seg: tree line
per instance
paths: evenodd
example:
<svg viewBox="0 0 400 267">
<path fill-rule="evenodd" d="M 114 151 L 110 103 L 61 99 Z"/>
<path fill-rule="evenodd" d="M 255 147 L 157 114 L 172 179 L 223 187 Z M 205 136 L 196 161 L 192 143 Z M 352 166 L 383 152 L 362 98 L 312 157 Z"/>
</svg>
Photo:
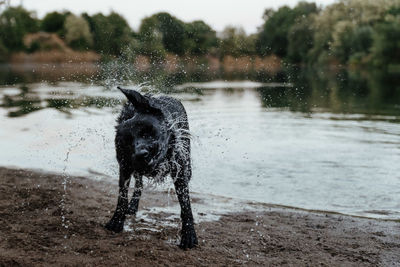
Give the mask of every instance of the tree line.
<svg viewBox="0 0 400 267">
<path fill-rule="evenodd" d="M 36 18 L 34 13 L 21 7 L 7 7 L 0 15 L 0 60 L 6 61 L 11 53 L 22 51 L 29 53 L 45 49 L 40 43 L 34 42 L 27 47 L 22 40 L 26 34 L 40 32 L 56 33 L 70 47 L 75 50 L 92 50 L 104 56 L 118 57 L 122 55 L 146 55 L 152 60 L 162 60 L 168 53 L 180 56 L 202 56 L 209 55 L 222 58 L 228 55 L 235 57 L 276 55 L 289 64 L 313 65 L 318 64 L 332 64 L 378 66 L 386 66 L 399 70 L 400 62 L 400 2 L 396 0 L 341 0 L 323 8 L 309 2 L 300 2 L 294 7 L 283 6 L 276 10 L 266 9 L 263 16 L 264 22 L 258 29 L 257 33 L 248 35 L 242 28 L 229 26 L 218 33 L 202 20 L 185 22 L 165 12 L 158 13 L 143 19 L 137 31 L 133 30 L 122 16 L 114 12 L 107 15 L 101 13 L 90 15 L 86 13 L 76 15 L 68 11 L 47 13 L 43 19 Z"/>
</svg>

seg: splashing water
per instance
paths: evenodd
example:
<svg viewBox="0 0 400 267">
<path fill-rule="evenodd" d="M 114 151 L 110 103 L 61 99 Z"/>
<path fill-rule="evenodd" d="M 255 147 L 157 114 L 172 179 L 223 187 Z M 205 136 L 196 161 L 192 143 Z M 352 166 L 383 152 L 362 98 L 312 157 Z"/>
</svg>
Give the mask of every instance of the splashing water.
<svg viewBox="0 0 400 267">
<path fill-rule="evenodd" d="M 66 171 L 68 166 L 68 161 L 71 151 L 75 148 L 79 146 L 81 142 L 85 141 L 85 137 L 81 137 L 77 144 L 73 144 L 75 145 L 70 145 L 67 151 L 66 156 L 64 160 L 65 165 L 62 171 L 62 176 L 63 178 L 62 183 L 63 191 L 62 196 L 60 201 L 61 219 L 61 224 L 64 229 L 68 232 L 69 225 L 69 221 L 66 217 L 68 213 L 67 206 L 66 208 L 67 192 L 67 188 L 69 181 L 70 176 L 68 175 Z M 64 236 L 64 240 L 68 238 L 68 233 L 67 232 Z"/>
</svg>

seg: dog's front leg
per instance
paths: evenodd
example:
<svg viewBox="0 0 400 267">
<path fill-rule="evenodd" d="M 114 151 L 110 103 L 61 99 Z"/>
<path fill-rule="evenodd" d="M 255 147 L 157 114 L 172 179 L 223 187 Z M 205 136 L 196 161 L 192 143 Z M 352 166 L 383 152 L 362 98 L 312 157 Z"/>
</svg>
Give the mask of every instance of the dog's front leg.
<svg viewBox="0 0 400 267">
<path fill-rule="evenodd" d="M 132 198 L 129 204 L 128 211 L 127 209 L 127 214 L 131 215 L 135 215 L 138 210 L 139 202 L 142 193 L 143 185 L 142 176 L 137 174 L 134 174 L 135 180 L 135 186 Z"/>
<path fill-rule="evenodd" d="M 196 233 L 194 227 L 194 222 L 191 207 L 189 194 L 188 181 L 185 179 L 178 179 L 174 183 L 176 191 L 181 208 L 181 215 L 182 225 L 181 238 L 180 247 L 184 249 L 188 248 L 192 248 L 198 244 Z"/>
<path fill-rule="evenodd" d="M 112 218 L 106 225 L 106 229 L 116 232 L 122 232 L 125 219 L 125 218 L 128 207 L 128 191 L 130 180 L 131 172 L 125 171 L 127 170 L 120 169 L 119 188 L 119 192 L 118 201 L 116 209 Z"/>
</svg>

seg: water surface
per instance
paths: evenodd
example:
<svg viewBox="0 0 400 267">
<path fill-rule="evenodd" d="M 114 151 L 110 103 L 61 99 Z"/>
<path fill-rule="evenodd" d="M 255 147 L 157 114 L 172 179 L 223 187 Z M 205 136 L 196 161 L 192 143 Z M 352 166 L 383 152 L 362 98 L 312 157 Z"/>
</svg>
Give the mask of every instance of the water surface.
<svg viewBox="0 0 400 267">
<path fill-rule="evenodd" d="M 333 79 L 303 79 L 300 75 L 285 81 L 258 82 L 252 81 L 232 81 L 192 82 L 173 86 L 168 92 L 182 101 L 187 110 L 192 134 L 193 170 L 192 191 L 250 201 L 278 204 L 302 208 L 335 211 L 348 214 L 395 219 L 400 217 L 400 123 L 399 89 L 391 79 L 375 80 L 340 74 Z M 94 179 L 107 179 L 116 181 L 118 176 L 113 142 L 115 121 L 124 99 L 115 87 L 94 83 L 73 82 L 39 82 L 4 85 L 0 88 L 1 105 L 0 110 L 1 123 L 0 134 L 0 165 L 33 168 L 84 175 Z M 131 88 L 143 89 L 132 83 Z"/>
</svg>

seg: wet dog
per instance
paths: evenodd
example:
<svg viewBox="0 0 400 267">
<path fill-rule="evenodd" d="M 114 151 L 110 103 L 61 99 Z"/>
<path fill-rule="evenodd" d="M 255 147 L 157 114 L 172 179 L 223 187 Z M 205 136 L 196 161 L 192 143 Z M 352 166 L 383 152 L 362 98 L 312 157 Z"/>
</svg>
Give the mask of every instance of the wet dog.
<svg viewBox="0 0 400 267">
<path fill-rule="evenodd" d="M 189 126 L 186 112 L 182 104 L 176 99 L 166 96 L 155 97 L 140 94 L 139 92 L 118 87 L 127 98 L 128 102 L 123 108 L 117 121 L 115 143 L 117 160 L 119 164 L 119 193 L 117 206 L 112 218 L 104 227 L 115 232 L 122 232 L 125 218 L 127 214 L 133 215 L 137 212 L 143 185 L 142 180 L 143 176 L 159 180 L 170 174 L 174 182 L 175 190 L 180 204 L 182 225 L 180 248 L 191 248 L 198 244 L 190 202 L 188 184 L 191 178 Z M 131 176 L 135 178 L 135 186 L 132 198 L 128 203 L 128 192 Z"/>
</svg>

